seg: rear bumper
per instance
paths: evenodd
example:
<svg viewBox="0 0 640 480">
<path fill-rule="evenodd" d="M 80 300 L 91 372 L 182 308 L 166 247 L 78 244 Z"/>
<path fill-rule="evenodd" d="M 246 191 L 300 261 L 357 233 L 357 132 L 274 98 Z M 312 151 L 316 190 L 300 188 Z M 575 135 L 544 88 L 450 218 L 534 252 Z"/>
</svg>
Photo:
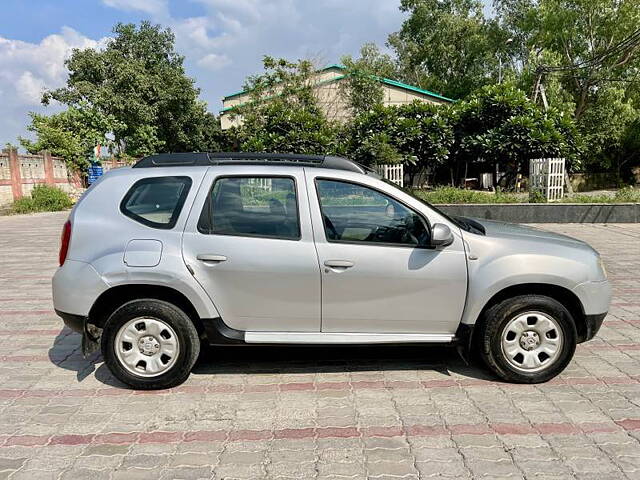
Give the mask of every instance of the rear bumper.
<svg viewBox="0 0 640 480">
<path fill-rule="evenodd" d="M 96 299 L 105 291 L 110 287 L 89 263 L 67 259 L 63 265 L 56 272 L 52 281 L 52 288 L 54 308 L 58 311 L 79 316 L 88 316 L 91 308 Z"/>
<path fill-rule="evenodd" d="M 92 325 L 88 325 L 88 317 L 80 315 L 72 314 L 55 309 L 56 314 L 62 319 L 65 325 L 73 331 L 82 334 L 82 352 L 85 357 L 99 349 L 99 338 L 101 330 Z"/>
<path fill-rule="evenodd" d="M 73 331 L 79 333 L 83 333 L 85 328 L 87 317 L 80 315 L 72 314 L 68 313 L 55 309 L 55 313 L 62 319 L 65 325 Z"/>
</svg>

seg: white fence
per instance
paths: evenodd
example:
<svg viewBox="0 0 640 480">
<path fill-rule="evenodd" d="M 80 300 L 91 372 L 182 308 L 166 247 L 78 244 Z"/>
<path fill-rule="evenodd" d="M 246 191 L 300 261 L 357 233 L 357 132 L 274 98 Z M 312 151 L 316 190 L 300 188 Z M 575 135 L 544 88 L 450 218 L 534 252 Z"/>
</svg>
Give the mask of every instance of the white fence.
<svg viewBox="0 0 640 480">
<path fill-rule="evenodd" d="M 258 177 L 256 178 L 249 178 L 247 184 L 253 186 L 253 187 L 257 187 L 263 190 L 268 191 L 272 191 L 272 179 L 270 178 L 266 178 Z"/>
<path fill-rule="evenodd" d="M 403 187 L 403 176 L 404 178 L 403 164 L 398 164 L 388 165 L 377 165 L 375 169 L 382 177 L 402 187 Z"/>
<path fill-rule="evenodd" d="M 548 202 L 562 199 L 564 192 L 565 166 L 565 158 L 547 158 L 543 159 L 530 159 L 530 171 L 529 175 L 530 191 L 538 190 L 543 193 Z"/>
</svg>

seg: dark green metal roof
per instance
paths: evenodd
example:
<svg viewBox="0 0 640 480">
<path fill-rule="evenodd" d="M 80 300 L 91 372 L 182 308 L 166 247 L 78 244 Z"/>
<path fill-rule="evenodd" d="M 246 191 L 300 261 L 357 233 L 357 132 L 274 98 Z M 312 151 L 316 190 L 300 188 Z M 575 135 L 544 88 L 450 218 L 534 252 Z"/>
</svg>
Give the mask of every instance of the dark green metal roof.
<svg viewBox="0 0 640 480">
<path fill-rule="evenodd" d="M 431 91 L 419 88 L 419 87 L 382 77 L 376 77 L 380 82 L 388 85 L 407 90 L 433 97 L 448 102 L 455 102 L 455 99 L 448 98 Z M 333 64 L 318 70 L 321 72 L 333 69 L 346 70 L 346 66 L 338 64 Z M 249 93 L 246 89 L 223 97 L 223 101 L 235 97 Z M 343 75 L 318 84 L 328 83 L 340 80 L 347 75 Z M 232 109 L 236 107 L 228 107 L 221 110 L 221 113 Z"/>
</svg>

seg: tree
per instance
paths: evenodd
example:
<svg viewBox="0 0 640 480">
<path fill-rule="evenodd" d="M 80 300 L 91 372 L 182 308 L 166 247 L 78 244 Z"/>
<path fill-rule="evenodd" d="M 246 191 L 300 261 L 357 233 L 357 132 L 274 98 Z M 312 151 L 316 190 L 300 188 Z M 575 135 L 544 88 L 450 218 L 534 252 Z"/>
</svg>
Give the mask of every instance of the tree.
<svg viewBox="0 0 640 480">
<path fill-rule="evenodd" d="M 344 153 L 360 163 L 369 166 L 398 163 L 402 160 L 402 156 L 397 147 L 395 136 L 395 128 L 397 124 L 397 109 L 393 107 L 387 107 L 377 103 L 371 109 L 362 112 L 352 119 L 350 123 L 346 125 L 344 135 Z"/>
<path fill-rule="evenodd" d="M 395 66 L 390 56 L 382 53 L 375 44 L 367 43 L 360 48 L 360 58 L 354 59 L 349 55 L 342 57 L 341 61 L 347 68 L 345 79 L 340 83 L 342 93 L 347 99 L 352 115 L 357 115 L 383 103 L 384 91 L 379 78 L 391 78 L 395 76 Z"/>
<path fill-rule="evenodd" d="M 637 81 L 640 70 L 640 0 L 624 0 L 613 2 L 605 0 L 496 0 L 496 7 L 504 26 L 518 41 L 519 57 L 523 59 L 524 68 L 522 86 L 529 89 L 541 75 L 551 105 L 571 113 L 590 148 L 585 153 L 585 165 L 591 169 L 609 168 L 628 125 L 640 116 L 638 109 L 640 102 Z"/>
<path fill-rule="evenodd" d="M 183 65 L 184 58 L 177 54 L 174 47 L 174 34 L 168 29 L 163 29 L 158 25 L 142 22 L 138 28 L 132 24 L 117 24 L 113 30 L 115 35 L 102 50 L 91 49 L 75 50 L 65 64 L 70 72 L 66 86 L 45 93 L 42 103 L 47 104 L 54 100 L 77 110 L 88 108 L 102 116 L 112 118 L 117 122 L 111 132 L 117 152 L 135 157 L 157 152 L 207 150 L 213 140 L 210 130 L 215 124 L 207 113 L 205 103 L 198 100 L 199 91 L 191 78 L 186 76 Z"/>
<path fill-rule="evenodd" d="M 487 20 L 483 14 L 481 1 L 476 0 L 402 0 L 400 9 L 409 14 L 399 31 L 389 36 L 389 43 L 397 54 L 400 72 L 405 81 L 453 98 L 461 98 L 480 87 L 496 80 L 500 60 L 499 53 L 505 48 L 506 42 L 505 34 L 494 21 Z"/>
<path fill-rule="evenodd" d="M 570 168 L 576 166 L 581 143 L 572 118 L 568 115 L 555 109 L 546 111 L 528 99 L 525 93 L 511 85 L 505 84 L 484 87 L 480 90 L 455 106 L 453 122 L 455 140 L 453 148 L 455 162 L 451 164 L 451 173 L 452 183 L 463 174 L 461 167 L 467 168 L 469 164 L 484 165 L 485 171 L 495 171 L 496 162 L 513 171 L 527 172 L 529 158 L 565 156 L 569 161 Z"/>
<path fill-rule="evenodd" d="M 454 138 L 452 127 L 450 123 L 451 113 L 450 107 L 443 105 L 437 105 L 415 101 L 409 104 L 397 106 L 396 142 L 399 151 L 403 153 L 405 160 L 405 172 L 409 177 L 409 184 L 414 185 L 415 177 L 425 172 L 433 173 L 448 162 Z"/>
<path fill-rule="evenodd" d="M 357 160 L 366 165 L 405 162 L 405 172 L 409 177 L 409 183 L 413 185 L 415 177 L 425 171 L 433 172 L 448 160 L 453 139 L 453 133 L 448 121 L 449 111 L 447 107 L 417 101 L 410 104 L 398 106 L 386 106 L 378 105 L 354 118 L 349 130 L 347 151 Z"/>
<path fill-rule="evenodd" d="M 112 143 L 107 134 L 120 126 L 112 116 L 105 116 L 93 109 L 83 104 L 81 108 L 72 107 L 62 112 L 49 116 L 31 113 L 31 124 L 26 128 L 37 136 L 35 141 L 24 138 L 18 140 L 29 153 L 36 153 L 47 149 L 54 155 L 64 158 L 69 170 L 78 171 L 87 166 L 94 147 L 98 144 L 108 146 Z"/>
<path fill-rule="evenodd" d="M 247 78 L 245 90 L 250 91 L 250 100 L 245 104 L 235 109 L 234 115 L 242 115 L 243 121 L 242 126 L 231 129 L 229 136 L 241 150 L 264 152 L 282 152 L 315 154 L 332 153 L 336 147 L 336 128 L 324 115 L 314 94 L 313 67 L 310 62 L 303 60 L 294 63 L 266 56 L 264 60 L 265 73 Z"/>
</svg>

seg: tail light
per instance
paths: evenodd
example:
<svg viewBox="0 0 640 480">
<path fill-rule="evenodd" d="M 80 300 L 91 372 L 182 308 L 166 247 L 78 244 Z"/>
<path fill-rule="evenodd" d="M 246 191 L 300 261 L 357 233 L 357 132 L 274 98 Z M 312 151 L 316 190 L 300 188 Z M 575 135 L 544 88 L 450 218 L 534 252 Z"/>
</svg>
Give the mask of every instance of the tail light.
<svg viewBox="0 0 640 480">
<path fill-rule="evenodd" d="M 61 238 L 61 242 L 59 254 L 59 265 L 62 266 L 66 260 L 70 241 L 71 237 L 71 224 L 70 220 L 67 220 L 63 227 Z"/>
</svg>

